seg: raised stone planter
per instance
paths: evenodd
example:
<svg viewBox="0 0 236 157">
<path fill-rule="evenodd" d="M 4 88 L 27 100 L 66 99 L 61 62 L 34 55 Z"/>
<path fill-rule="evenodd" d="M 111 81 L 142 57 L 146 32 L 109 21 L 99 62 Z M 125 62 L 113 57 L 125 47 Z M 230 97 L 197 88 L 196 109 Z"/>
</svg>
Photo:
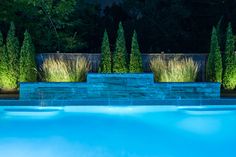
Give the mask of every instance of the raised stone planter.
<svg viewBox="0 0 236 157">
<path fill-rule="evenodd" d="M 88 74 L 87 82 L 83 83 L 50 83 L 46 82 L 32 83 L 20 83 L 20 99 L 25 100 L 36 100 L 40 99 L 49 100 L 92 100 L 105 99 L 111 100 L 115 99 L 124 100 L 134 100 L 138 99 L 143 100 L 157 99 L 161 100 L 168 99 L 213 99 L 220 98 L 220 83 L 192 82 L 194 83 L 154 83 L 154 78 L 153 74 L 150 73 L 146 74 Z"/>
</svg>

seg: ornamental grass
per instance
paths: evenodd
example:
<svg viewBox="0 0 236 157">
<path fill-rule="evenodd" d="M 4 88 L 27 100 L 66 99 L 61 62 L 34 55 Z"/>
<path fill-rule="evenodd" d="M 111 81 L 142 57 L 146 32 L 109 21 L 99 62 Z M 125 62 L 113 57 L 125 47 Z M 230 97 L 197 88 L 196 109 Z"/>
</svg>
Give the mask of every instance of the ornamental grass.
<svg viewBox="0 0 236 157">
<path fill-rule="evenodd" d="M 166 60 L 159 57 L 151 60 L 150 65 L 150 67 L 153 72 L 155 76 L 155 81 L 160 82 L 192 82 L 196 81 L 197 75 L 199 69 L 199 65 L 195 62 L 194 62 L 192 58 L 185 58 L 181 59 L 178 57 L 176 57 L 172 58 L 174 59 Z"/>
<path fill-rule="evenodd" d="M 86 59 L 84 57 L 78 58 L 75 60 L 68 60 L 61 58 L 48 57 L 44 62 L 42 66 L 43 80 L 47 82 L 81 82 L 86 81 L 86 77 L 88 72 L 90 69 L 90 62 Z"/>
</svg>

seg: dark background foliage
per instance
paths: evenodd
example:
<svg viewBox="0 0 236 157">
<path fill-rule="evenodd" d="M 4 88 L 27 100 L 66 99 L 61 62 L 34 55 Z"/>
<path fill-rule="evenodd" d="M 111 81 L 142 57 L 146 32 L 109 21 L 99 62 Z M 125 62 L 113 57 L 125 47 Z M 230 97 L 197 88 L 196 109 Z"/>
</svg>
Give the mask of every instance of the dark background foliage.
<svg viewBox="0 0 236 157">
<path fill-rule="evenodd" d="M 234 31 L 236 26 L 236 0 L 126 0 L 114 1 L 113 5 L 111 1 L 85 0 L 0 0 L 0 27 L 5 38 L 11 21 L 15 23 L 18 36 L 22 44 L 24 29 L 29 30 L 36 48 L 37 52 L 85 52 L 96 53 L 100 52 L 101 42 L 103 33 L 106 27 L 108 32 L 111 45 L 111 50 L 114 50 L 117 29 L 119 21 L 123 22 L 126 38 L 127 50 L 130 50 L 132 33 L 135 28 L 138 35 L 140 48 L 143 53 L 158 52 L 162 51 L 169 52 L 194 53 L 206 53 L 209 51 L 210 37 L 212 26 L 217 24 L 220 19 L 222 20 L 220 29 L 224 32 L 228 22 L 231 21 Z M 224 33 L 222 37 L 224 40 Z"/>
</svg>

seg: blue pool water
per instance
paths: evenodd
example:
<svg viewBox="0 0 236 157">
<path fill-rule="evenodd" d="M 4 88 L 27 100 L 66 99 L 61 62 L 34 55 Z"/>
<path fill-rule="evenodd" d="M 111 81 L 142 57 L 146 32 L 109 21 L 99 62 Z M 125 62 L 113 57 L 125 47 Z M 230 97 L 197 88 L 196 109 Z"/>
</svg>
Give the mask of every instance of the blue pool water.
<svg viewBox="0 0 236 157">
<path fill-rule="evenodd" d="M 236 99 L 220 99 L 220 83 L 154 83 L 153 74 L 89 74 L 86 83 L 21 83 L 20 88 L 20 100 L 0 100 L 0 157 L 236 157 Z"/>
<path fill-rule="evenodd" d="M 0 156 L 3 157 L 236 157 L 236 152 L 235 148 L 236 142 L 236 106 L 194 106 L 190 107 L 166 106 L 128 106 L 124 107 L 100 106 L 76 106 L 54 107 L 12 107 L 2 106 L 0 109 Z"/>
</svg>

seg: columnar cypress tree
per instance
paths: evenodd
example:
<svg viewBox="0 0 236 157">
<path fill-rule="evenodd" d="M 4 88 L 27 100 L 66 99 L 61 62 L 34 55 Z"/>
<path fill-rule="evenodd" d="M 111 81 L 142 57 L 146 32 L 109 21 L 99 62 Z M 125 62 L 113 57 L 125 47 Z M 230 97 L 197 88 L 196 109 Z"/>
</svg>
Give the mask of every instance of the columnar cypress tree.
<svg viewBox="0 0 236 157">
<path fill-rule="evenodd" d="M 143 71 L 142 58 L 141 53 L 139 47 L 138 41 L 137 38 L 137 34 L 135 30 L 132 38 L 131 52 L 130 57 L 129 71 L 132 73 L 142 73 Z"/>
<path fill-rule="evenodd" d="M 111 54 L 109 40 L 107 31 L 105 30 L 102 43 L 101 52 L 101 61 L 99 69 L 100 74 L 101 73 L 110 73 L 112 72 L 111 63 Z"/>
<path fill-rule="evenodd" d="M 211 39 L 211 43 L 210 52 L 209 54 L 207 63 L 206 68 L 206 78 L 208 81 L 217 82 L 221 82 L 222 80 L 222 61 L 220 49 L 218 41 L 217 32 L 215 28 L 216 27 L 213 27 Z"/>
<path fill-rule="evenodd" d="M 0 43 L 1 47 L 0 45 L 0 88 L 5 88 L 5 82 L 8 80 L 5 80 L 9 77 L 7 77 L 8 73 L 8 58 L 6 50 L 6 45 L 4 43 L 3 36 L 2 38 L 2 33 L 0 33 L 1 38 L 0 41 L 1 39 Z"/>
<path fill-rule="evenodd" d="M 35 49 L 33 44 L 32 41 L 30 34 L 29 35 L 28 31 L 25 31 L 24 35 L 24 39 L 23 44 L 21 48 L 20 55 L 20 74 L 19 81 L 22 82 L 33 82 L 37 80 L 37 72 L 36 68 L 35 53 Z"/>
<path fill-rule="evenodd" d="M 117 35 L 116 44 L 113 60 L 113 72 L 116 73 L 126 73 L 128 72 L 127 59 L 127 53 L 125 39 L 123 27 L 121 22 L 120 21 L 118 30 Z"/>
<path fill-rule="evenodd" d="M 226 43 L 225 55 L 224 64 L 225 70 L 224 68 L 223 81 L 223 85 L 225 89 L 233 90 L 236 86 L 236 59 L 234 51 L 235 49 L 235 43 L 234 36 L 232 30 L 231 24 L 229 22 L 227 30 Z"/>
<path fill-rule="evenodd" d="M 0 89 L 2 86 L 2 82 L 1 77 L 2 79 L 2 74 L 3 69 L 2 66 L 3 68 L 2 60 L 4 51 L 3 53 L 4 49 L 4 47 L 3 36 L 0 30 Z"/>
<path fill-rule="evenodd" d="M 3 88 L 6 89 L 13 89 L 17 88 L 17 84 L 19 76 L 19 42 L 16 36 L 15 35 L 15 27 L 13 22 L 12 22 L 9 30 L 6 42 L 6 51 L 3 56 L 2 60 L 4 67 L 5 70 L 3 70 L 2 78 Z"/>
<path fill-rule="evenodd" d="M 217 24 L 215 28 L 216 28 L 217 35 L 218 39 L 218 41 L 220 48 L 223 47 L 224 42 L 223 35 L 222 25 L 223 17 L 221 17 Z"/>
</svg>

